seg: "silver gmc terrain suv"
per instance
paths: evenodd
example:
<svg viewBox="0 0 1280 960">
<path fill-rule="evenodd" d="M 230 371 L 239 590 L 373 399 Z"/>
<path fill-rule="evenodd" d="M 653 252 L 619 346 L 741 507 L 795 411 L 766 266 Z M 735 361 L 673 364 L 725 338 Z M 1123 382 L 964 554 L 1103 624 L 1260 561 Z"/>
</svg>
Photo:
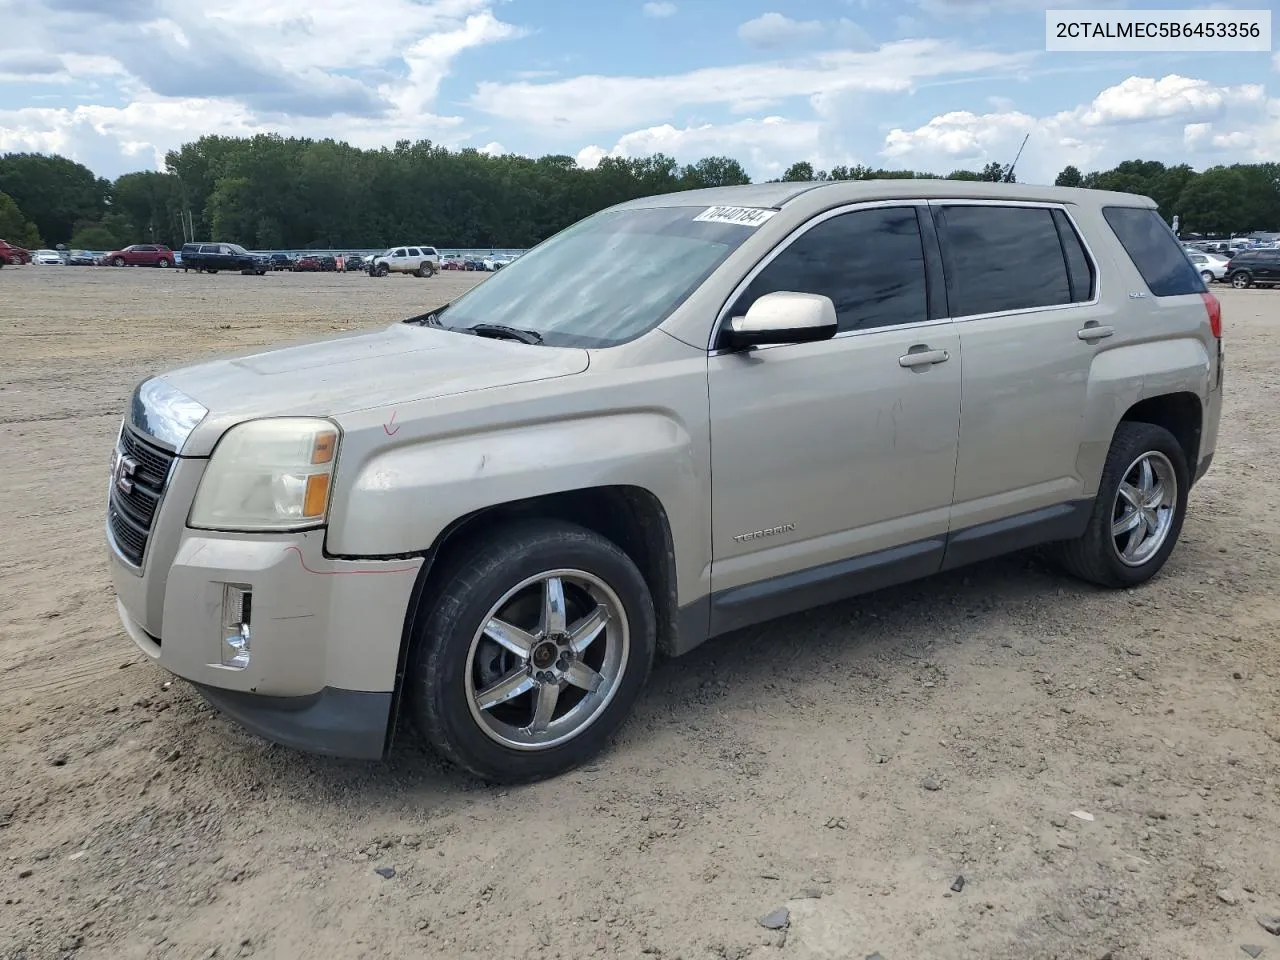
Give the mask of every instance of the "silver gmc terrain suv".
<svg viewBox="0 0 1280 960">
<path fill-rule="evenodd" d="M 490 781 L 519 781 L 555 775 L 590 756 L 610 739 L 636 702 L 656 654 L 681 655 L 714 635 L 1033 545 L 1048 545 L 1070 573 L 1106 587 L 1133 587 L 1157 574 L 1176 545 L 1191 488 L 1213 459 L 1219 423 L 1223 363 L 1220 308 L 1149 199 L 1124 193 L 918 180 L 767 184 L 679 193 L 624 202 L 569 227 L 446 306 L 380 329 L 178 369 L 143 381 L 132 395 L 113 460 L 106 528 L 120 617 L 138 647 L 253 732 L 297 748 L 358 758 L 382 757 L 402 714 L 449 760 Z"/>
</svg>

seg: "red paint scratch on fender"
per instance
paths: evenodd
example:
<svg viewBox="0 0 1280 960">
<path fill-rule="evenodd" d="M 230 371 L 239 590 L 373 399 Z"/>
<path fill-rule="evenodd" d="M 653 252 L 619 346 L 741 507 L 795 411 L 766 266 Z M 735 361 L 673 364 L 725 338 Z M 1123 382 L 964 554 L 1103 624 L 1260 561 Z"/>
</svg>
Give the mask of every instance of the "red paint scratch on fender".
<svg viewBox="0 0 1280 960">
<path fill-rule="evenodd" d="M 390 421 L 384 425 L 384 430 L 388 436 L 394 436 L 400 428 L 399 425 L 395 425 L 396 415 L 396 411 L 392 411 Z"/>
<path fill-rule="evenodd" d="M 292 552 L 296 554 L 303 569 L 310 574 L 332 576 L 336 575 L 387 574 L 416 573 L 418 567 L 400 567 L 387 569 L 339 570 L 323 571 L 310 568 L 307 564 L 300 549 L 296 546 L 291 545 L 285 548 L 285 553 Z"/>
</svg>

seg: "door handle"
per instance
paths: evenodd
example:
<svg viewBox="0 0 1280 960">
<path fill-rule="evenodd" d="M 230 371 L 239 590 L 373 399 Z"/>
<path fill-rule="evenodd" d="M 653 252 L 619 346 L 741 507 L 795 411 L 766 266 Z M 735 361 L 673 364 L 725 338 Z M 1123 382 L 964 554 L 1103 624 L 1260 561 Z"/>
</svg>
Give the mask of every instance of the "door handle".
<svg viewBox="0 0 1280 960">
<path fill-rule="evenodd" d="M 1114 328 L 1111 326 L 1103 326 L 1093 322 L 1085 325 L 1085 327 L 1077 331 L 1077 338 L 1084 341 L 1106 338 L 1114 335 Z"/>
<path fill-rule="evenodd" d="M 912 368 L 938 364 L 949 360 L 949 352 L 945 350 L 931 350 L 926 347 L 918 349 L 913 347 L 911 351 L 899 358 L 899 365 L 905 368 Z"/>
</svg>

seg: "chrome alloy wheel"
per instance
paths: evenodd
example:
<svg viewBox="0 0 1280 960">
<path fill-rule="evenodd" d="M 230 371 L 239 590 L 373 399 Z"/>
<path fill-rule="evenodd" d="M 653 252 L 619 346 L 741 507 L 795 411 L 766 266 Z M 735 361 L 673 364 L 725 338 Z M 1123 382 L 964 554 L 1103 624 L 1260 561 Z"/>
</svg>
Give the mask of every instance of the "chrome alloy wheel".
<svg viewBox="0 0 1280 960">
<path fill-rule="evenodd" d="M 602 579 L 581 570 L 558 569 L 540 573 L 519 583 L 495 602 L 472 639 L 465 667 L 466 693 L 472 716 L 486 735 L 507 747 L 522 750 L 541 750 L 555 747 L 582 733 L 603 713 L 619 687 L 630 653 L 629 623 L 617 594 Z"/>
<path fill-rule="evenodd" d="M 1173 525 L 1178 499 L 1177 477 L 1172 464 L 1164 454 L 1157 451 L 1150 451 L 1138 457 L 1126 471 L 1117 491 L 1112 514 L 1112 539 L 1118 557 L 1126 566 L 1137 567 L 1148 562 L 1163 547 Z"/>
</svg>

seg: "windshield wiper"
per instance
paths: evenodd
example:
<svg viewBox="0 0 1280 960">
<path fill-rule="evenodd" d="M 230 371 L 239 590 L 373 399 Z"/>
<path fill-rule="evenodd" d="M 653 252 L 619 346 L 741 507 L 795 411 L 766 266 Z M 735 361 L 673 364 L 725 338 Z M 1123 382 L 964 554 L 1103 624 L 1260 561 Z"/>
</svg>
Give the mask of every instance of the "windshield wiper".
<svg viewBox="0 0 1280 960">
<path fill-rule="evenodd" d="M 540 344 L 543 340 L 543 336 L 536 331 L 518 328 L 499 324 L 481 323 L 465 328 L 476 335 L 502 339 L 508 339 L 532 345 Z"/>
</svg>

